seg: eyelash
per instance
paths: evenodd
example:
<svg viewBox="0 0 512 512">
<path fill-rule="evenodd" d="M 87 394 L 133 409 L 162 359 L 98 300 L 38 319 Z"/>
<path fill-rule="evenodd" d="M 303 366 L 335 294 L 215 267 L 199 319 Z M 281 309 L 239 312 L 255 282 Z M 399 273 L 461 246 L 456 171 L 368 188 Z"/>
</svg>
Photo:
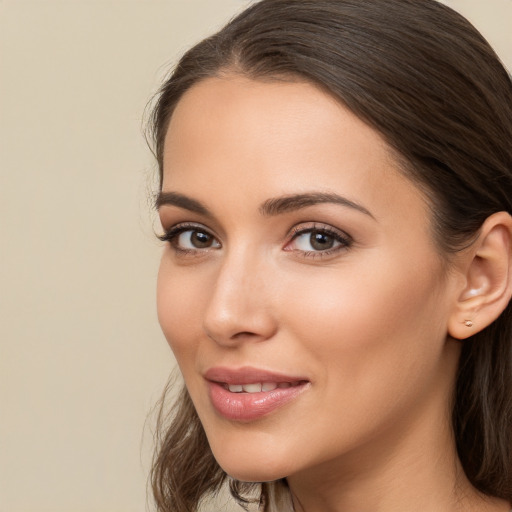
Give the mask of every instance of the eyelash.
<svg viewBox="0 0 512 512">
<path fill-rule="evenodd" d="M 203 254 L 207 251 L 213 249 L 209 247 L 201 249 L 200 248 L 192 249 L 180 247 L 176 242 L 180 235 L 189 231 L 204 233 L 216 240 L 216 238 L 209 230 L 198 224 L 182 223 L 172 227 L 162 235 L 158 236 L 161 241 L 169 243 L 171 247 L 176 253 L 189 256 L 194 256 Z"/>
<path fill-rule="evenodd" d="M 349 235 L 326 225 L 313 223 L 313 225 L 299 225 L 293 228 L 288 236 L 289 240 L 286 244 L 283 250 L 287 251 L 300 253 L 300 256 L 306 258 L 318 258 L 327 257 L 343 250 L 347 250 L 352 245 L 353 241 Z M 200 256 L 211 250 L 215 250 L 221 246 L 217 239 L 209 230 L 198 224 L 184 223 L 174 226 L 158 237 L 161 241 L 168 242 L 173 250 L 178 254 L 188 256 Z M 333 248 L 315 251 L 308 251 L 297 249 L 288 249 L 286 248 L 302 235 L 316 233 L 330 237 L 339 244 Z M 209 236 L 220 245 L 216 247 L 210 247 L 190 249 L 181 247 L 176 243 L 179 236 L 189 231 L 203 233 Z"/>
<path fill-rule="evenodd" d="M 308 258 L 321 258 L 330 256 L 341 251 L 349 249 L 353 242 L 352 238 L 347 234 L 330 226 L 314 223 L 313 225 L 303 226 L 300 225 L 293 228 L 290 234 L 290 241 L 286 244 L 285 249 L 286 250 L 300 253 L 301 257 Z M 286 247 L 303 235 L 316 233 L 330 237 L 339 244 L 338 246 L 328 249 L 316 251 L 307 251 L 296 249 L 286 249 Z"/>
</svg>

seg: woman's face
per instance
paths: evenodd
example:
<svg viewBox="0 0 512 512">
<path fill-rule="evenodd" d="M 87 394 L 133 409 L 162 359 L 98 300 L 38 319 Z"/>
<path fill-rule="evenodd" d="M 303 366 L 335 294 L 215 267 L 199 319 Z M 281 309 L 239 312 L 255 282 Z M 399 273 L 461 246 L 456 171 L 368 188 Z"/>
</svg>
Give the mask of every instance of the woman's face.
<svg viewBox="0 0 512 512">
<path fill-rule="evenodd" d="M 179 103 L 171 119 L 165 143 L 163 188 L 159 199 L 161 220 L 168 242 L 163 253 L 158 281 L 158 315 L 163 330 L 177 360 L 218 464 L 231 475 L 241 480 L 262 481 L 326 470 L 328 474 L 369 460 L 412 435 L 417 442 L 431 435 L 433 429 L 443 428 L 459 349 L 447 339 L 447 322 L 456 293 L 456 277 L 447 271 L 431 235 L 428 208 L 419 190 L 397 170 L 397 166 L 380 135 L 315 86 L 306 83 L 262 82 L 233 76 L 205 80 L 188 91 Z"/>
</svg>

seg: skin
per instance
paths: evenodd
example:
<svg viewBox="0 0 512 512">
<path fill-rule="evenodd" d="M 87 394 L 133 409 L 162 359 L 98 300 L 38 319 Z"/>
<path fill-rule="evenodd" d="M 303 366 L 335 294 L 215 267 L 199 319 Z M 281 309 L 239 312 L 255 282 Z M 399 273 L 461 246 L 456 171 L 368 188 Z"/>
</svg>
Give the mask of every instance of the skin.
<svg viewBox="0 0 512 512">
<path fill-rule="evenodd" d="M 483 500 L 465 479 L 456 455 L 450 421 L 451 396 L 461 343 L 448 336 L 448 325 L 466 280 L 460 271 L 449 271 L 432 235 L 428 204 L 418 189 L 400 171 L 382 137 L 313 84 L 254 81 L 233 75 L 205 80 L 191 88 L 180 101 L 172 117 L 165 142 L 163 192 L 179 193 L 203 205 L 209 213 L 189 210 L 190 205 L 160 204 L 159 211 L 164 232 L 185 223 L 184 231 L 165 246 L 158 277 L 158 311 L 160 324 L 176 357 L 216 459 L 228 474 L 245 481 L 266 481 L 287 477 L 297 509 L 309 512 L 360 511 L 507 511 L 509 505 L 494 499 Z M 240 367 L 251 366 L 289 375 L 305 375 L 310 384 L 299 397 L 268 415 L 249 422 L 229 421 L 218 414 L 210 402 L 204 371 L 214 366 Z M 308 193 L 337 194 L 356 204 L 321 203 L 272 215 L 261 213 L 261 205 L 272 198 Z M 327 251 L 311 246 L 310 231 L 296 236 L 295 229 L 327 229 L 342 237 Z M 191 236 L 200 232 L 211 236 L 205 246 L 195 247 Z"/>
</svg>

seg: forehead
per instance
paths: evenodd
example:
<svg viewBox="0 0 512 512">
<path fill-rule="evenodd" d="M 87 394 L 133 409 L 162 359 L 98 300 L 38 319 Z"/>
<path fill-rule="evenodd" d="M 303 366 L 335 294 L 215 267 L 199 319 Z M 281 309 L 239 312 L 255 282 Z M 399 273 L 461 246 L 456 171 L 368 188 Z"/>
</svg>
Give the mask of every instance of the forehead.
<svg viewBox="0 0 512 512">
<path fill-rule="evenodd" d="M 424 200 L 418 189 L 398 171 L 398 165 L 389 147 L 378 132 L 367 125 L 331 96 L 312 84 L 303 82 L 257 81 L 237 76 L 210 78 L 192 87 L 179 102 L 171 119 L 165 141 L 163 190 L 174 190 L 188 194 L 192 192 L 202 200 L 213 202 L 227 192 L 246 201 L 264 201 L 270 197 L 286 193 L 300 193 L 314 189 L 324 192 L 340 193 L 351 199 L 371 203 L 376 210 L 390 208 L 406 211 L 413 202 L 424 212 Z"/>
</svg>

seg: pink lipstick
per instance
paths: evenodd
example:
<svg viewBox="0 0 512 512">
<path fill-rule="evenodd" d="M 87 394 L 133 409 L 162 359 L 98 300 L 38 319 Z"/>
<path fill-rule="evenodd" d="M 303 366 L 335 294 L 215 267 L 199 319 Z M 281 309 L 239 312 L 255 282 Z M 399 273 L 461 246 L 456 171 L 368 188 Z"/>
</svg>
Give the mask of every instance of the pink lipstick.
<svg viewBox="0 0 512 512">
<path fill-rule="evenodd" d="M 216 367 L 208 370 L 204 376 L 208 383 L 210 400 L 218 413 L 226 419 L 238 421 L 252 421 L 260 418 L 270 413 L 294 399 L 309 387 L 309 381 L 301 376 L 291 376 L 248 367 L 234 369 L 223 367 Z"/>
</svg>

